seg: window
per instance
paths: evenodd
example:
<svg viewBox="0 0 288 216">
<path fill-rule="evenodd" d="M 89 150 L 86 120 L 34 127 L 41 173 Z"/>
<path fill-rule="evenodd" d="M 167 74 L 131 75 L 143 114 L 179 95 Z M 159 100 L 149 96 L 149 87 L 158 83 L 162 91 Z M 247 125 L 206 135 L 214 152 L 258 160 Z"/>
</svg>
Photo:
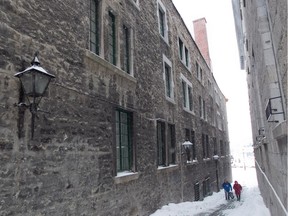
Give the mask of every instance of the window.
<svg viewBox="0 0 288 216">
<path fill-rule="evenodd" d="M 212 97 L 213 91 L 212 84 L 210 80 L 208 80 L 208 87 L 209 93 Z"/>
<path fill-rule="evenodd" d="M 184 109 L 188 111 L 192 111 L 193 109 L 193 102 L 192 89 L 192 85 L 188 80 L 183 74 L 181 74 L 182 84 L 182 89 L 183 101 L 183 105 Z"/>
<path fill-rule="evenodd" d="M 209 137 L 210 136 L 206 135 L 205 145 L 206 149 L 206 156 L 208 159 L 210 155 L 209 146 Z"/>
<path fill-rule="evenodd" d="M 164 6 L 161 1 L 158 1 L 158 10 L 159 32 L 163 39 L 168 43 L 168 32 L 167 19 L 166 10 Z"/>
<path fill-rule="evenodd" d="M 198 99 L 199 105 L 199 111 L 200 117 L 206 120 L 207 120 L 206 106 L 205 102 L 200 95 Z"/>
<path fill-rule="evenodd" d="M 165 15 L 164 11 L 160 8 L 159 9 L 159 21 L 160 29 L 160 33 L 162 37 L 165 37 Z"/>
<path fill-rule="evenodd" d="M 170 98 L 172 97 L 172 93 L 171 89 L 172 85 L 171 72 L 170 73 L 171 68 L 166 64 L 165 65 L 165 73 L 166 89 L 166 96 Z"/>
<path fill-rule="evenodd" d="M 109 62 L 115 65 L 116 65 L 116 28 L 115 17 L 113 13 L 109 12 L 109 31 L 108 40 L 109 44 L 108 49 L 109 57 L 108 55 Z"/>
<path fill-rule="evenodd" d="M 190 68 L 190 57 L 189 52 L 186 46 L 184 46 L 183 42 L 180 38 L 178 39 L 179 43 L 179 53 L 180 59 L 184 65 L 188 68 Z"/>
<path fill-rule="evenodd" d="M 222 119 L 220 114 L 217 110 L 217 125 L 219 130 L 222 130 Z"/>
<path fill-rule="evenodd" d="M 183 60 L 183 43 L 181 39 L 179 37 L 179 55 L 182 62 Z"/>
<path fill-rule="evenodd" d="M 167 99 L 174 101 L 174 85 L 173 80 L 172 65 L 170 61 L 164 56 L 163 55 L 164 60 L 163 61 L 164 73 L 165 91 L 165 95 Z"/>
<path fill-rule="evenodd" d="M 217 142 L 216 137 L 213 137 L 213 146 L 214 152 L 213 150 L 213 155 L 218 155 Z"/>
<path fill-rule="evenodd" d="M 176 144 L 175 135 L 175 126 L 176 125 L 168 124 L 167 141 L 167 142 L 169 149 L 169 164 L 175 164 L 176 162 L 176 153 L 175 148 Z"/>
<path fill-rule="evenodd" d="M 211 194 L 210 178 L 211 177 L 207 177 L 203 182 L 203 197 L 205 197 Z"/>
<path fill-rule="evenodd" d="M 222 140 L 220 140 L 220 152 L 221 156 L 224 156 L 225 154 L 224 145 Z"/>
<path fill-rule="evenodd" d="M 196 155 L 196 147 L 195 136 L 195 132 L 193 129 L 191 132 L 191 142 L 193 143 L 192 148 L 192 158 L 193 160 L 197 160 Z"/>
<path fill-rule="evenodd" d="M 133 161 L 133 152 L 132 131 L 132 125 L 133 121 L 132 117 L 132 113 L 121 110 L 116 110 L 116 148 L 117 168 L 117 172 L 127 171 L 131 171 L 133 168 L 132 169 Z"/>
<path fill-rule="evenodd" d="M 99 55 L 100 51 L 99 40 L 100 42 L 99 24 L 99 1 L 97 0 L 91 0 L 90 3 L 90 50 L 96 54 Z"/>
<path fill-rule="evenodd" d="M 185 140 L 188 141 L 192 142 L 192 150 L 191 157 L 192 155 L 192 160 L 197 160 L 196 155 L 196 150 L 195 135 L 195 131 L 191 129 L 186 128 L 185 131 Z"/>
<path fill-rule="evenodd" d="M 130 29 L 124 25 L 123 26 L 123 45 L 121 54 L 122 60 L 122 70 L 126 71 L 129 75 L 131 72 L 131 59 L 130 36 Z"/>
<path fill-rule="evenodd" d="M 189 53 L 187 48 L 185 46 L 185 63 L 186 67 L 189 67 L 189 62 L 190 64 L 189 59 Z"/>
<path fill-rule="evenodd" d="M 157 152 L 158 166 L 166 166 L 166 153 L 165 136 L 165 123 L 163 122 L 157 121 Z"/>
<path fill-rule="evenodd" d="M 206 152 L 205 138 L 205 136 L 206 135 L 202 134 L 202 146 L 203 158 L 206 158 L 207 157 Z"/>
<path fill-rule="evenodd" d="M 202 98 L 200 95 L 198 99 L 199 105 L 199 113 L 201 118 L 205 117 L 204 116 L 204 108 L 203 104 L 204 106 Z"/>
<path fill-rule="evenodd" d="M 209 158 L 209 136 L 204 134 L 202 134 L 202 146 L 203 154 L 203 158 Z"/>
<path fill-rule="evenodd" d="M 202 69 L 198 63 L 197 61 L 196 64 L 196 74 L 197 78 L 201 83 L 202 81 L 202 75 L 203 77 L 202 73 Z"/>
<path fill-rule="evenodd" d="M 206 104 L 204 100 L 202 100 L 202 102 L 203 106 L 202 104 L 203 110 L 203 117 L 206 121 L 207 119 L 207 115 L 206 108 Z"/>
<path fill-rule="evenodd" d="M 161 121 L 157 121 L 157 162 L 158 166 L 167 166 L 171 164 L 176 164 L 176 146 L 175 129 L 175 125 L 173 124 L 167 124 L 167 127 L 166 127 L 166 123 Z M 166 132 L 166 128 L 167 128 L 167 134 Z M 166 133 L 167 135 L 167 137 L 166 138 Z"/>
</svg>

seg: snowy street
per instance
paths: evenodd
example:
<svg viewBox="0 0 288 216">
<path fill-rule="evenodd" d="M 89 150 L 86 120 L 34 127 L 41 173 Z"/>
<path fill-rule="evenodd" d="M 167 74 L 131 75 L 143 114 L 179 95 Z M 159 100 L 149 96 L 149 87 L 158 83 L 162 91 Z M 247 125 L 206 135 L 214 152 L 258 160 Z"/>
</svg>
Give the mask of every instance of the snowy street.
<svg viewBox="0 0 288 216">
<path fill-rule="evenodd" d="M 258 187 L 255 168 L 246 168 L 246 170 L 243 168 L 232 168 L 233 178 L 232 187 L 235 180 L 241 184 L 243 188 L 240 202 L 236 200 L 236 196 L 233 200 L 225 200 L 223 188 L 219 193 L 213 193 L 213 195 L 205 198 L 203 201 L 191 202 L 185 202 L 177 204 L 170 203 L 169 205 L 164 206 L 150 216 L 270 216 L 269 210 L 265 206 Z"/>
</svg>

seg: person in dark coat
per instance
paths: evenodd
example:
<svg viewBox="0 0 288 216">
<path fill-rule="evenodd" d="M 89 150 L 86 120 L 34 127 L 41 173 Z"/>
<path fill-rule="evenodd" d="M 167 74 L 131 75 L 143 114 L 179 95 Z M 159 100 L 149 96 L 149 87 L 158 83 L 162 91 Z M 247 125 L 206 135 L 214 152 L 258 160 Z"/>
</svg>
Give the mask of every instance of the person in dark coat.
<svg viewBox="0 0 288 216">
<path fill-rule="evenodd" d="M 225 199 L 228 200 L 230 199 L 229 192 L 232 191 L 232 187 L 230 183 L 229 183 L 226 179 L 222 185 L 223 188 L 225 192 Z"/>
<path fill-rule="evenodd" d="M 237 181 L 235 181 L 233 187 L 234 190 L 237 198 L 237 201 L 240 201 L 240 199 L 242 187 Z"/>
</svg>

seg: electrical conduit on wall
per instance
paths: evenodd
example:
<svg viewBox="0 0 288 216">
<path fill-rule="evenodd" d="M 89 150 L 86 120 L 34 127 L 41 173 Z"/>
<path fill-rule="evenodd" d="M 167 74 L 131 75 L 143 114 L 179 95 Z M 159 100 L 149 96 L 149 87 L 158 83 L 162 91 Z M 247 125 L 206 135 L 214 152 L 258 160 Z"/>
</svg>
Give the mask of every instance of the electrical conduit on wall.
<svg viewBox="0 0 288 216">
<path fill-rule="evenodd" d="M 285 214 L 288 215 L 288 213 L 286 209 L 285 208 L 285 207 L 281 201 L 281 200 L 277 194 L 275 190 L 270 182 L 268 178 L 264 172 L 261 168 L 256 159 L 255 162 L 258 168 L 265 178 L 270 187 L 275 195 L 277 199 Z"/>
</svg>

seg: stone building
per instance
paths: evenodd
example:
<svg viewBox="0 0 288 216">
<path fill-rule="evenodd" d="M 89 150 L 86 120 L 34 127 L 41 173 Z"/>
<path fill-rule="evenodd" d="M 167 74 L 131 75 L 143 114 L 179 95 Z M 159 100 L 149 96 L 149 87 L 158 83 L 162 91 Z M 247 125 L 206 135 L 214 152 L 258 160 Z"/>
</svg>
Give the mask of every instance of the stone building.
<svg viewBox="0 0 288 216">
<path fill-rule="evenodd" d="M 264 200 L 272 215 L 287 215 L 287 1 L 283 0 L 270 1 L 260 0 L 250 1 L 240 0 L 233 0 L 235 21 L 237 26 L 236 30 L 238 38 L 240 55 L 244 57 L 243 65 L 246 68 L 252 128 L 252 132 L 254 140 L 254 149 L 259 187 Z"/>
<path fill-rule="evenodd" d="M 231 179 L 230 155 L 226 111 L 226 99 L 219 89 L 211 71 L 171 0 L 149 0 L 145 1 L 133 0 L 99 0 L 25 1 L 5 0 L 0 2 L 0 170 L 0 215 L 19 215 L 23 216 L 40 215 L 95 215 L 99 216 L 116 215 L 148 215 L 165 204 L 199 200 L 218 190 L 224 178 Z M 24 108 L 30 104 L 20 83 L 13 75 L 28 68 L 36 50 L 42 67 L 55 76 L 40 103 L 33 128 L 30 109 Z M 185 140 L 193 144 L 191 148 L 185 149 L 183 144 Z"/>
</svg>

